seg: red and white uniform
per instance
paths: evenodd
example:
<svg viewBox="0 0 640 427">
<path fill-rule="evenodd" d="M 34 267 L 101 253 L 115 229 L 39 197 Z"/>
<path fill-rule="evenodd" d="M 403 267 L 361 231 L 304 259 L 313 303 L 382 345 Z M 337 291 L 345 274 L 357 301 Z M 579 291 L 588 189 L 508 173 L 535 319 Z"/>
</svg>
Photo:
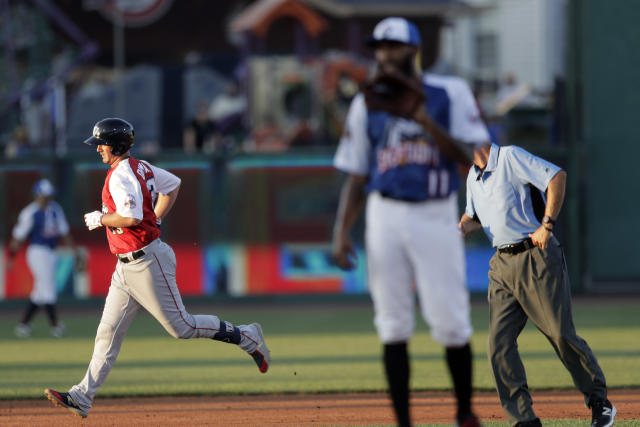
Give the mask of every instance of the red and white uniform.
<svg viewBox="0 0 640 427">
<path fill-rule="evenodd" d="M 163 169 L 159 168 L 137 159 L 129 157 L 121 161 L 108 172 L 102 192 L 102 210 L 104 214 L 117 212 L 120 216 L 140 219 L 141 223 L 135 226 L 122 228 L 106 227 L 107 238 L 109 243 L 110 251 L 115 254 L 122 254 L 138 250 L 148 245 L 160 236 L 161 232 L 157 225 L 156 216 L 153 209 L 158 193 L 167 194 L 179 186 L 181 181 L 179 178 Z"/>
<path fill-rule="evenodd" d="M 130 227 L 105 227 L 111 252 L 119 256 L 111 281 L 102 316 L 97 332 L 93 356 L 83 380 L 69 390 L 70 396 L 84 410 L 88 412 L 96 392 L 103 384 L 115 361 L 128 328 L 139 309 L 143 308 L 158 320 L 171 335 L 177 338 L 216 338 L 220 331 L 234 330 L 234 326 L 227 322 L 223 328 L 219 317 L 211 315 L 193 315 L 185 310 L 176 281 L 176 259 L 172 248 L 160 239 L 160 232 L 153 209 L 159 194 L 165 195 L 178 188 L 181 182 L 179 178 L 167 171 L 140 160 L 129 157 L 122 160 L 108 172 L 102 192 L 103 214 L 116 213 L 123 217 L 140 219 L 141 223 Z M 239 325 L 238 345 L 246 351 L 253 352 L 258 346 L 257 330 L 252 326 Z"/>
</svg>

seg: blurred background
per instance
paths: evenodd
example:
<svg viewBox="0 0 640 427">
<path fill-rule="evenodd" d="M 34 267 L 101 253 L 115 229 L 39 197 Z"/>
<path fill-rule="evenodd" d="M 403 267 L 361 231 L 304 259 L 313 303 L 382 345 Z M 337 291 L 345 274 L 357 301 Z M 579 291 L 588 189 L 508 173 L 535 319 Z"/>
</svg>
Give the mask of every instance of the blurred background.
<svg viewBox="0 0 640 427">
<path fill-rule="evenodd" d="M 330 262 L 330 238 L 342 177 L 331 165 L 350 101 L 371 71 L 373 56 L 362 44 L 377 22 L 386 16 L 403 16 L 417 24 L 423 37 L 422 62 L 425 70 L 464 77 L 471 86 L 494 141 L 502 145 L 519 145 L 565 168 L 569 174 L 567 193 L 557 232 L 565 248 L 575 293 L 640 293 L 639 233 L 633 223 L 638 216 L 636 160 L 640 152 L 635 116 L 640 110 L 640 88 L 636 80 L 640 61 L 640 2 L 585 0 L 233 0 L 0 0 L 0 243 L 4 253 L 19 211 L 32 200 L 31 187 L 41 177 L 51 178 L 72 229 L 72 235 L 88 256 L 85 270 L 76 270 L 71 252 L 63 252 L 56 277 L 61 295 L 80 299 L 106 295 L 115 261 L 101 232 L 87 232 L 82 214 L 98 208 L 106 169 L 93 149 L 82 144 L 97 120 L 118 115 L 134 124 L 136 135 L 133 155 L 175 172 L 183 181 L 178 203 L 162 227 L 164 239 L 174 247 L 178 260 L 178 281 L 183 296 L 246 296 L 296 294 L 366 294 L 366 278 L 361 223 L 354 238 L 360 244 L 358 268 L 343 273 Z M 467 241 L 467 284 L 473 292 L 486 293 L 488 261 L 493 252 L 483 234 Z M 0 299 L 26 298 L 33 282 L 21 250 L 11 271 L 0 259 Z"/>
</svg>

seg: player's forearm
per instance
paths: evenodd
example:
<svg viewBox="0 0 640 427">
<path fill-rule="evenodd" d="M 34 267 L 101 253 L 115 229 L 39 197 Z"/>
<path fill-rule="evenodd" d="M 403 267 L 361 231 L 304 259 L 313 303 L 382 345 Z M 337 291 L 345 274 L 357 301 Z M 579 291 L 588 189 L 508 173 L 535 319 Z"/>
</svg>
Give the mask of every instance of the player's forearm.
<svg viewBox="0 0 640 427">
<path fill-rule="evenodd" d="M 183 147 L 186 153 L 192 153 L 196 151 L 197 146 L 196 145 L 195 137 L 195 133 L 192 129 L 188 129 L 183 132 Z"/>
<path fill-rule="evenodd" d="M 366 183 L 366 177 L 358 177 L 351 174 L 345 182 L 342 188 L 333 233 L 335 239 L 349 232 L 363 209 L 365 200 L 364 187 Z"/>
<path fill-rule="evenodd" d="M 453 138 L 428 116 L 424 114 L 419 116 L 415 119 L 420 125 L 432 135 L 440 151 L 448 158 L 452 161 L 468 166 L 472 164 L 473 156 L 473 147 L 469 144 L 464 143 Z"/>
<path fill-rule="evenodd" d="M 9 244 L 9 255 L 10 257 L 14 256 L 24 241 L 13 238 L 12 238 Z"/>
<path fill-rule="evenodd" d="M 140 224 L 143 220 L 131 217 L 124 217 L 114 212 L 115 213 L 104 214 L 101 219 L 102 225 L 107 226 L 119 228 L 126 227 L 131 227 Z"/>
<path fill-rule="evenodd" d="M 159 194 L 154 210 L 156 217 L 161 220 L 166 217 L 172 208 L 177 198 L 180 187 L 179 185 L 177 188 L 165 195 Z"/>
<path fill-rule="evenodd" d="M 566 172 L 561 170 L 551 179 L 547 188 L 547 202 L 545 210 L 545 214 L 554 220 L 557 219 L 564 201 L 566 184 Z"/>
</svg>

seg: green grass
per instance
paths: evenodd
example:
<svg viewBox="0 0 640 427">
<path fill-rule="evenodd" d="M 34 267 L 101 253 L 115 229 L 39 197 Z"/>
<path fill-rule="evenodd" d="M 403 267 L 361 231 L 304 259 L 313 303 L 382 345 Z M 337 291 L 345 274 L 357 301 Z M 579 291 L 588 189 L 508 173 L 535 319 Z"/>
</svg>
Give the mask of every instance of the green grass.
<svg viewBox="0 0 640 427">
<path fill-rule="evenodd" d="M 272 354 L 272 365 L 268 374 L 260 374 L 250 358 L 235 346 L 204 340 L 181 341 L 172 338 L 148 314 L 139 314 L 132 324 L 115 366 L 100 393 L 100 397 L 140 395 L 275 393 L 379 391 L 385 387 L 381 361 L 381 346 L 374 332 L 370 304 L 328 305 L 317 306 L 288 304 L 249 306 L 208 307 L 187 302 L 187 307 L 192 313 L 215 312 L 221 318 L 237 324 L 258 321 L 262 323 Z M 80 380 L 84 374 L 93 349 L 93 340 L 100 315 L 99 309 L 82 314 L 66 313 L 63 306 L 60 313 L 70 331 L 69 337 L 59 340 L 50 337 L 42 315 L 36 320 L 34 337 L 24 341 L 12 336 L 17 315 L 0 314 L 0 399 L 39 398 L 45 387 L 66 389 Z M 592 299 L 574 304 L 575 321 L 579 334 L 590 344 L 601 364 L 610 387 L 640 387 L 640 314 L 640 299 L 599 302 Z M 527 369 L 529 384 L 532 389 L 573 388 L 572 381 L 545 338 L 529 324 L 519 339 L 519 348 Z M 450 381 L 442 355 L 443 348 L 429 338 L 426 326 L 420 321 L 410 347 L 412 358 L 412 388 L 417 391 L 450 389 Z M 493 382 L 486 358 L 487 323 L 487 306 L 480 304 L 473 307 L 475 366 L 474 386 L 479 389 L 493 390 Z M 559 425 L 574 425 L 559 421 Z"/>
</svg>

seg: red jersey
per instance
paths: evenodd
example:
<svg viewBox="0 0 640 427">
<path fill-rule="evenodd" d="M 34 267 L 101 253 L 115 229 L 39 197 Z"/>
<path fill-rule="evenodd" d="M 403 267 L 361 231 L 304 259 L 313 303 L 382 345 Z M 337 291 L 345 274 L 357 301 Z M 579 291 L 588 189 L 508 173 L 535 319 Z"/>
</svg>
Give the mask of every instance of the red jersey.
<svg viewBox="0 0 640 427">
<path fill-rule="evenodd" d="M 102 193 L 102 212 L 106 214 L 115 212 L 124 217 L 131 217 L 142 220 L 139 224 L 131 227 L 115 227 L 105 226 L 110 250 L 113 254 L 120 254 L 138 250 L 147 245 L 160 236 L 161 232 L 156 223 L 156 216 L 153 209 L 158 194 L 155 183 L 155 177 L 153 169 L 148 163 L 129 157 L 122 160 L 115 167 L 110 169 L 106 177 Z"/>
</svg>

